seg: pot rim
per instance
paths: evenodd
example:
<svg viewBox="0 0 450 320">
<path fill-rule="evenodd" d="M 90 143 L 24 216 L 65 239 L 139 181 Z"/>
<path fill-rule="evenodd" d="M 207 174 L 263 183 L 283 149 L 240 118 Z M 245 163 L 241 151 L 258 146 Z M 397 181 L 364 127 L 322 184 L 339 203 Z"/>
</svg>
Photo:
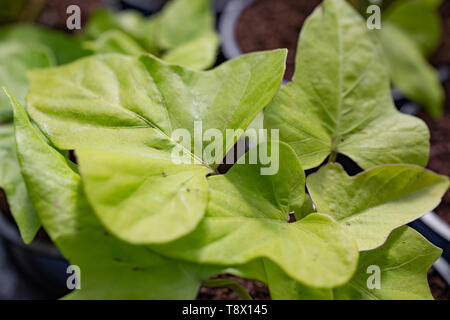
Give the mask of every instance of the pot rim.
<svg viewBox="0 0 450 320">
<path fill-rule="evenodd" d="M 225 57 L 230 60 L 235 58 L 243 54 L 243 52 L 240 47 L 237 41 L 235 29 L 236 24 L 242 13 L 246 8 L 257 0 L 232 0 L 227 3 L 221 16 L 219 22 L 219 32 L 221 40 L 222 46 L 222 50 Z"/>
</svg>

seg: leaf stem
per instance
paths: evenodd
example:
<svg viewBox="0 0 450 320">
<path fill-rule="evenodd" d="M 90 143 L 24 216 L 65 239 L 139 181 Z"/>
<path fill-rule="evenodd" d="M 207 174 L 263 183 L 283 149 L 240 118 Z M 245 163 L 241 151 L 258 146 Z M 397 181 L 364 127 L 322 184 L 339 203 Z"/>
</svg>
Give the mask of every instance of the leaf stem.
<svg viewBox="0 0 450 320">
<path fill-rule="evenodd" d="M 337 158 L 337 154 L 338 155 L 336 151 L 332 151 L 334 152 L 331 152 L 328 162 L 330 163 L 332 162 L 336 162 Z"/>
<path fill-rule="evenodd" d="M 241 284 L 236 281 L 228 279 L 222 279 L 218 278 L 220 279 L 209 279 L 204 281 L 203 284 L 205 287 L 212 288 L 217 288 L 221 287 L 230 289 L 236 293 L 239 296 L 241 300 L 253 300 L 253 299 L 248 292 Z"/>
</svg>

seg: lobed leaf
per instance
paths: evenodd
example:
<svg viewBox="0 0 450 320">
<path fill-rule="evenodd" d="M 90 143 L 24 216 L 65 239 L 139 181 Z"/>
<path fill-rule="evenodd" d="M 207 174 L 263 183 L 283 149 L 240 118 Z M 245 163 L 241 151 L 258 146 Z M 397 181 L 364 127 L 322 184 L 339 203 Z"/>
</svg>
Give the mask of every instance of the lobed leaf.
<svg viewBox="0 0 450 320">
<path fill-rule="evenodd" d="M 325 0 L 306 21 L 302 30 L 299 41 L 295 75 L 293 81 L 281 89 L 278 95 L 265 111 L 265 127 L 279 129 L 280 139 L 293 147 L 306 170 L 321 164 L 328 155 L 340 153 L 348 156 L 364 168 L 387 163 L 409 163 L 425 166 L 428 159 L 429 133 L 425 124 L 419 119 L 399 113 L 393 105 L 389 85 L 389 79 L 381 59 L 378 48 L 373 42 L 362 18 L 343 0 Z"/>
<path fill-rule="evenodd" d="M 334 221 L 328 216 L 320 214 L 311 214 L 294 223 L 288 223 L 288 214 L 292 209 L 292 203 L 298 209 L 302 204 L 304 196 L 304 173 L 293 150 L 282 142 L 279 147 L 281 170 L 274 176 L 260 176 L 260 166 L 248 164 L 236 164 L 224 175 L 209 176 L 210 195 L 206 215 L 195 230 L 187 236 L 166 244 L 151 246 L 154 250 L 170 257 L 196 263 L 232 266 L 255 263 L 261 259 L 269 259 L 275 263 L 294 279 L 315 287 L 332 287 L 346 282 L 351 278 L 358 259 L 358 253 L 353 239 Z M 301 202 L 290 195 L 301 196 Z"/>
<path fill-rule="evenodd" d="M 160 57 L 170 63 L 176 64 L 190 69 L 201 70 L 211 67 L 216 60 L 219 41 L 215 28 L 214 17 L 211 6 L 211 0 L 174 0 L 167 4 L 160 13 L 156 14 L 149 18 L 145 18 L 139 13 L 132 11 L 128 11 L 117 13 L 103 9 L 99 10 L 92 15 L 88 22 L 84 32 L 84 39 L 98 43 L 92 47 L 97 53 L 106 52 L 136 54 L 139 48 Z M 120 32 L 120 36 L 116 33 L 113 38 L 109 36 L 106 48 L 104 34 L 111 31 Z"/>
<path fill-rule="evenodd" d="M 89 54 L 89 51 L 83 49 L 81 43 L 76 39 L 62 32 L 57 31 L 30 24 L 12 24 L 0 28 L 0 42 L 13 41 L 33 47 L 47 47 L 53 54 L 58 65 L 68 63 L 76 60 Z"/>
<path fill-rule="evenodd" d="M 209 129 L 218 129 L 225 138 L 227 129 L 245 129 L 253 119 L 275 95 L 281 82 L 287 50 L 276 50 L 245 55 L 206 72 L 191 71 L 167 64 L 151 56 L 144 55 L 139 58 L 117 55 L 102 55 L 86 58 L 69 65 L 30 74 L 31 87 L 28 97 L 28 106 L 30 115 L 52 142 L 60 149 L 68 150 L 81 147 L 124 148 L 139 150 L 143 152 L 151 152 L 151 148 L 170 151 L 180 143 L 172 138 L 172 133 L 177 129 L 187 129 L 193 140 L 182 147 L 194 154 L 195 121 L 202 121 L 203 132 Z M 211 165 L 222 160 L 228 150 L 234 145 L 234 141 L 228 141 Z M 200 159 L 203 154 L 195 154 Z M 203 142 L 205 146 L 210 142 Z"/>
<path fill-rule="evenodd" d="M 437 7 L 441 0 L 435 1 L 413 0 L 407 1 L 396 1 L 384 14 L 384 20 L 394 25 L 399 28 L 409 36 L 419 47 L 424 56 L 433 52 L 439 46 L 442 34 L 442 24 L 440 16 L 437 10 Z"/>
<path fill-rule="evenodd" d="M 275 264 L 266 262 L 265 266 L 272 299 L 309 300 L 324 299 L 351 300 L 416 300 L 433 299 L 427 280 L 427 271 L 441 254 L 442 250 L 433 245 L 417 232 L 406 225 L 393 231 L 386 242 L 380 247 L 369 251 L 361 252 L 357 270 L 354 276 L 347 284 L 331 289 L 316 289 L 306 286 L 294 281 L 287 276 Z M 375 274 L 370 270 L 371 265 L 379 268 L 380 287 L 368 288 L 369 277 Z"/>
<path fill-rule="evenodd" d="M 370 250 L 382 244 L 393 229 L 410 222 L 433 209 L 438 205 L 449 186 L 449 181 L 448 177 L 435 174 L 430 171 L 414 165 L 384 165 L 370 169 L 353 177 L 348 176 L 340 165 L 331 164 L 322 168 L 316 173 L 309 176 L 307 180 L 307 187 L 318 212 L 326 213 L 338 221 L 356 240 L 360 250 Z"/>
<path fill-rule="evenodd" d="M 86 200 L 79 175 L 73 171 L 67 161 L 58 151 L 51 147 L 31 124 L 25 112 L 16 99 L 9 93 L 15 113 L 15 125 L 18 155 L 24 178 L 32 202 L 43 225 L 53 241 L 69 261 L 81 268 L 81 289 L 77 290 L 67 297 L 71 299 L 194 299 L 202 281 L 219 272 L 216 266 L 200 266 L 165 258 L 146 247 L 133 245 L 121 241 L 109 234 L 101 225 Z"/>
</svg>

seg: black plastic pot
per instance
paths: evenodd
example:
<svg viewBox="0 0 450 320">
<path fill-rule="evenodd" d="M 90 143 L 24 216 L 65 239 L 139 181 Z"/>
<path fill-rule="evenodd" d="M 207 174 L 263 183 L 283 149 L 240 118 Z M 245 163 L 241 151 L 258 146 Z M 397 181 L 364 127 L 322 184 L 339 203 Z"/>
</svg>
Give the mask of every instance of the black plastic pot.
<svg viewBox="0 0 450 320">
<path fill-rule="evenodd" d="M 70 292 L 66 285 L 68 275 L 66 271 L 69 265 L 57 248 L 50 242 L 36 238 L 30 245 L 26 245 L 21 238 L 17 228 L 0 211 L 0 236 L 3 240 L 4 248 L 6 250 L 7 256 L 14 265 L 23 275 L 26 278 L 30 288 L 34 288 L 43 295 L 39 298 L 50 299 L 60 298 Z"/>
</svg>

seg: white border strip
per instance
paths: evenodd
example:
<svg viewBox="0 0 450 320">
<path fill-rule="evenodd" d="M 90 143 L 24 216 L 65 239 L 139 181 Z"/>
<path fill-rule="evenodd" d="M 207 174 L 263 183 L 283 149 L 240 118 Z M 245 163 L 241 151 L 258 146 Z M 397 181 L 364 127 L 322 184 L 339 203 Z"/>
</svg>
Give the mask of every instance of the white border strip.
<svg viewBox="0 0 450 320">
<path fill-rule="evenodd" d="M 428 226 L 434 231 L 447 241 L 449 241 L 450 243 L 450 229 L 449 225 L 433 212 L 429 212 L 420 218 L 422 222 L 426 224 Z"/>
</svg>

